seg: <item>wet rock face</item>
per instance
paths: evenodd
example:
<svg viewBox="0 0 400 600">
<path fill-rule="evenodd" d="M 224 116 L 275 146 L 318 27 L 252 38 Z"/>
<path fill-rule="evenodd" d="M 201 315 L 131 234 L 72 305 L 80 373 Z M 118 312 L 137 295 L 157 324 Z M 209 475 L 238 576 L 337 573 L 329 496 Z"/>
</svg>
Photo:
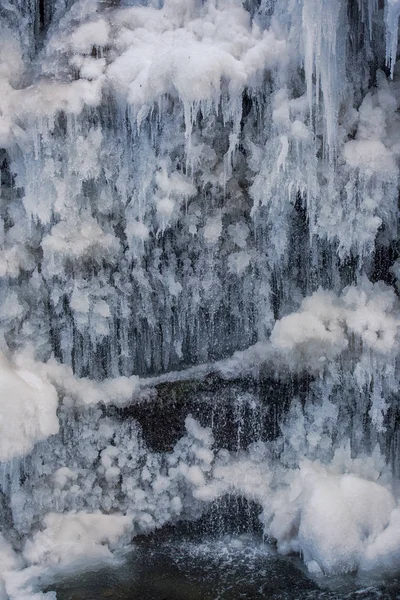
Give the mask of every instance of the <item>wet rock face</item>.
<svg viewBox="0 0 400 600">
<path fill-rule="evenodd" d="M 147 445 L 155 452 L 168 452 L 183 434 L 185 418 L 189 413 L 204 426 L 212 429 L 216 447 L 234 451 L 245 449 L 252 443 L 259 440 L 272 441 L 280 435 L 279 424 L 293 397 L 305 397 L 310 381 L 308 377 L 294 377 L 291 382 L 262 379 L 256 381 L 252 378 L 227 381 L 215 375 L 211 375 L 204 380 L 158 384 L 156 396 L 150 401 L 132 405 L 123 409 L 107 408 L 106 413 L 122 419 L 134 419 L 140 426 Z"/>
</svg>

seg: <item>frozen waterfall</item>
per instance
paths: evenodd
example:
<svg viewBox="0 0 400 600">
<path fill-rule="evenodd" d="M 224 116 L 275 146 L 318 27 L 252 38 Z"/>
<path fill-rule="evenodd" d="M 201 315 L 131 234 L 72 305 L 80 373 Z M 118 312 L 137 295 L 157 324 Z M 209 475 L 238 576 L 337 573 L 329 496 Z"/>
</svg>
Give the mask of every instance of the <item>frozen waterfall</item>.
<svg viewBox="0 0 400 600">
<path fill-rule="evenodd" d="M 136 535 L 184 520 L 196 520 L 227 494 L 259 505 L 262 528 L 280 553 L 300 553 L 310 573 L 323 575 L 350 572 L 400 572 L 400 432 L 399 428 L 400 270 L 398 231 L 400 144 L 400 62 L 396 62 L 400 0 L 0 0 L 0 600 L 42 598 L 37 582 L 41 572 L 92 560 L 109 560 Z"/>
</svg>

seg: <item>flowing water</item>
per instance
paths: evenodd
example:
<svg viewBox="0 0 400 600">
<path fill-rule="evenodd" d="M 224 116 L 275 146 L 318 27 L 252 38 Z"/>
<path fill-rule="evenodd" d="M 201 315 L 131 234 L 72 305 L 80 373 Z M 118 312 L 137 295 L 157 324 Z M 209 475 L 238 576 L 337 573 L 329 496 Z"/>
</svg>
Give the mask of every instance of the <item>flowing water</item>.
<svg viewBox="0 0 400 600">
<path fill-rule="evenodd" d="M 251 535 L 231 536 L 216 539 L 188 537 L 180 532 L 168 531 L 167 535 L 156 535 L 136 541 L 134 550 L 126 556 L 124 564 L 118 567 L 99 568 L 87 573 L 64 577 L 53 582 L 51 589 L 56 589 L 59 600 L 96 600 L 111 598 L 118 600 L 292 600 L 366 600 L 370 599 L 395 600 L 400 598 L 400 580 L 379 578 L 357 578 L 353 576 L 311 579 L 298 557 L 280 557 L 272 546 Z"/>
</svg>

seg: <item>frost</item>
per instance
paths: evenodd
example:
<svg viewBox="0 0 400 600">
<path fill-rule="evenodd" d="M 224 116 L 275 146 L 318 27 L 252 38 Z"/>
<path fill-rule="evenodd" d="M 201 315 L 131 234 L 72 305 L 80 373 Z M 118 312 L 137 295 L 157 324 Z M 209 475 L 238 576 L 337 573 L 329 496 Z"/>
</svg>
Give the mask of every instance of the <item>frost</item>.
<svg viewBox="0 0 400 600">
<path fill-rule="evenodd" d="M 222 221 L 220 216 L 215 216 L 217 217 L 212 217 L 208 218 L 204 230 L 204 237 L 207 243 L 212 244 L 216 243 L 221 235 L 222 229 Z"/>
<path fill-rule="evenodd" d="M 1 392 L 0 415 L 0 462 L 6 462 L 17 457 L 22 457 L 30 452 L 37 441 L 58 433 L 59 425 L 56 413 L 58 401 L 56 390 L 49 382 L 44 373 L 36 373 L 25 369 L 11 366 L 3 355 L 1 357 L 1 367 L 0 384 Z"/>
<path fill-rule="evenodd" d="M 332 360 L 347 348 L 353 335 L 357 336 L 364 347 L 380 354 L 392 355 L 397 352 L 399 341 L 398 336 L 400 323 L 398 301 L 391 288 L 378 284 L 372 285 L 365 281 L 363 288 L 350 287 L 345 289 L 340 299 L 330 292 L 319 290 L 310 297 L 303 300 L 299 311 L 284 317 L 276 323 L 271 335 L 272 346 L 288 357 L 292 356 L 299 364 L 312 369 L 328 360 Z"/>
<path fill-rule="evenodd" d="M 366 171 L 382 173 L 388 173 L 389 176 L 397 174 L 397 166 L 392 154 L 387 150 L 381 141 L 375 141 L 371 140 L 365 141 L 357 141 L 353 140 L 346 143 L 344 147 L 344 156 L 346 161 L 349 165 Z"/>
<path fill-rule="evenodd" d="M 90 54 L 92 50 L 93 46 L 104 47 L 108 43 L 109 35 L 109 24 L 103 18 L 96 21 L 91 21 L 83 24 L 74 30 L 70 40 L 70 44 L 75 51 L 85 54 Z"/>
<path fill-rule="evenodd" d="M 132 530 L 132 523 L 130 517 L 119 515 L 106 515 L 94 512 L 90 514 L 80 512 L 61 515 L 52 513 L 45 516 L 43 520 L 44 530 L 35 534 L 32 539 L 27 541 L 23 553 L 24 558 L 32 565 L 38 564 L 48 566 L 63 563 L 64 567 L 79 560 L 104 560 L 112 557 L 111 551 L 124 536 L 127 541 Z"/>
<path fill-rule="evenodd" d="M 318 571 L 326 574 L 343 573 L 357 570 L 364 559 L 364 555 L 371 555 L 371 547 L 388 525 L 395 503 L 392 493 L 383 486 L 351 474 L 334 475 L 315 465 L 303 464 L 294 476 L 289 489 L 283 492 L 287 498 L 278 495 L 274 501 L 276 509 L 270 525 L 270 532 L 278 541 L 278 547 L 281 552 L 300 551 L 307 565 L 312 572 Z"/>
</svg>

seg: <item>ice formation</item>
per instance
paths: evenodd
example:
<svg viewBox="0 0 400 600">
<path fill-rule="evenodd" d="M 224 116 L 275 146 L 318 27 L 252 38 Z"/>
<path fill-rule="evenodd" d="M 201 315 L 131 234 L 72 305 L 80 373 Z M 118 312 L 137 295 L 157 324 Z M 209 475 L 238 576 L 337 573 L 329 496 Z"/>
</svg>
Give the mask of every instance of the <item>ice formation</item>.
<svg viewBox="0 0 400 600">
<path fill-rule="evenodd" d="M 76 0 L 3 0 L 0 4 L 0 500 L 0 599 L 41 598 L 39 577 L 45 569 L 76 568 L 82 559 L 109 560 L 136 536 L 178 521 L 198 518 L 226 494 L 258 503 L 265 532 L 281 553 L 300 552 L 312 574 L 400 571 L 399 436 L 398 432 L 399 304 L 398 212 L 400 141 L 400 64 L 397 60 L 400 1 L 366 0 Z M 185 390 L 184 382 L 205 382 L 212 377 L 234 386 L 229 408 L 235 419 L 224 439 L 213 428 L 223 404 L 221 389 L 205 396 L 203 409 L 182 416 L 182 429 L 163 451 L 154 448 L 134 415 L 159 402 L 159 386 Z M 162 428 L 164 406 L 162 402 L 152 429 Z M 268 398 L 256 390 L 271 386 Z M 249 389 L 235 392 L 240 381 Z"/>
</svg>

